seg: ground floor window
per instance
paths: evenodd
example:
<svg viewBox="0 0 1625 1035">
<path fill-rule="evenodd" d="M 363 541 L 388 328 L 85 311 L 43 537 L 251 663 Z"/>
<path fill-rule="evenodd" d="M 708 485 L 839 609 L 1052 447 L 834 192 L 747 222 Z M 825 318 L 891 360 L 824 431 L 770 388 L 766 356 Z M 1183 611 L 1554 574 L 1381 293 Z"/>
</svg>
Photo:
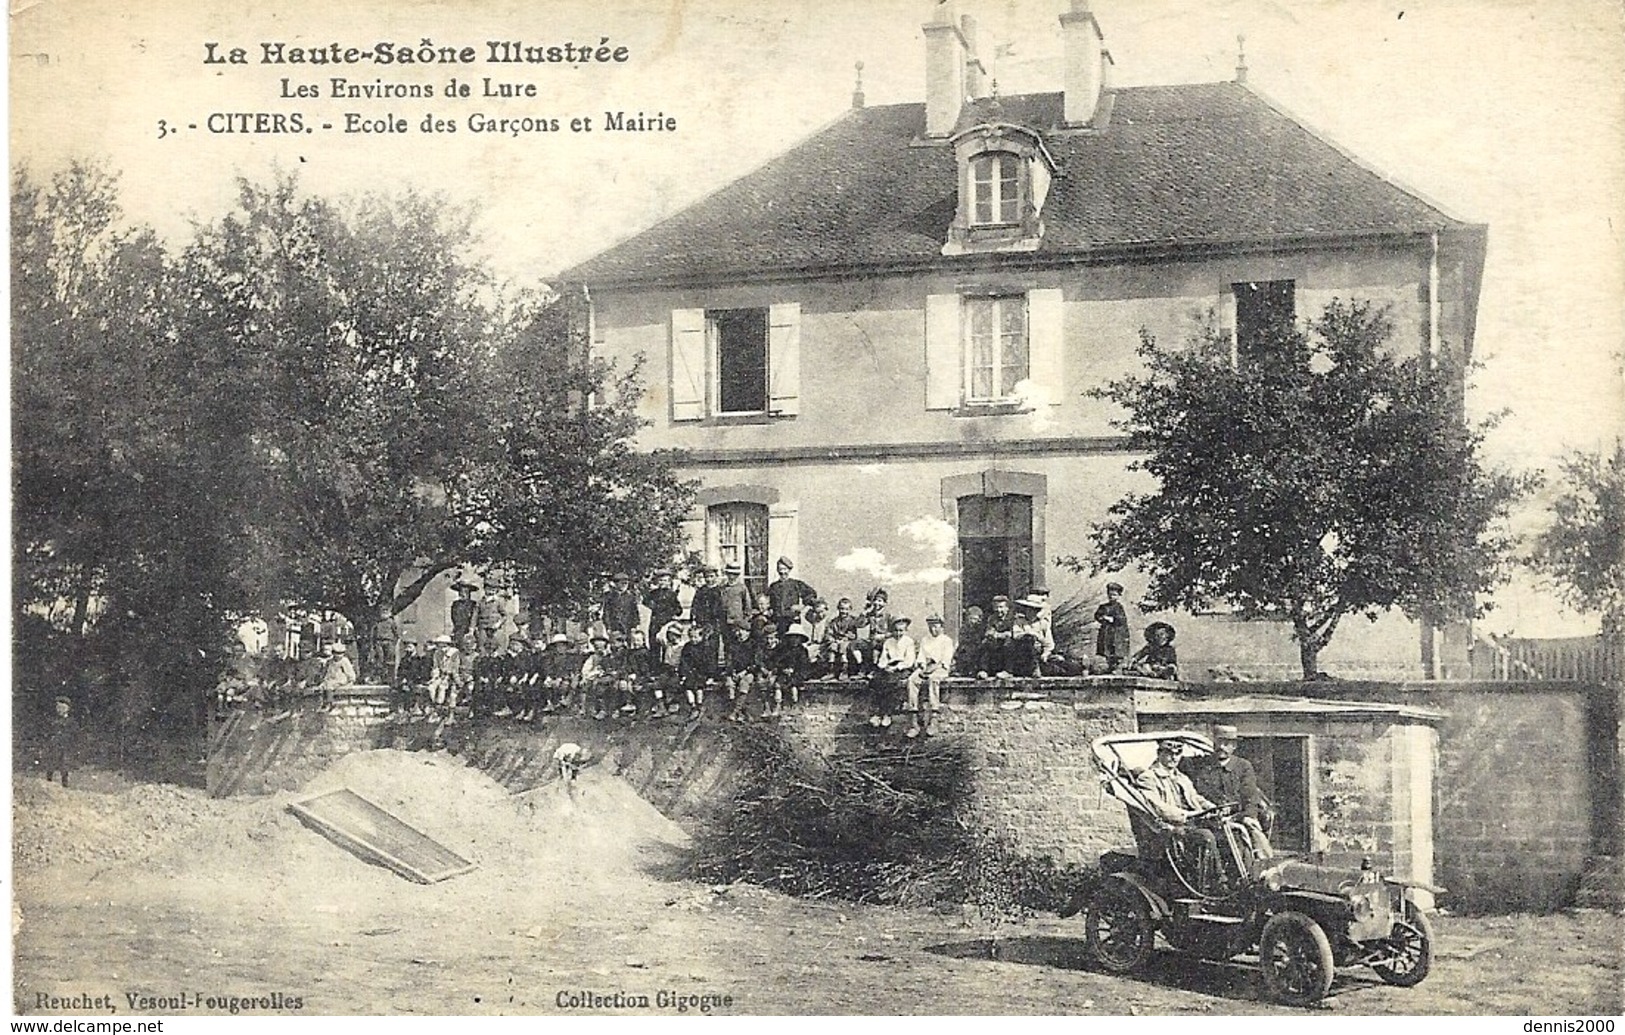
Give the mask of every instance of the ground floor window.
<svg viewBox="0 0 1625 1035">
<path fill-rule="evenodd" d="M 759 597 L 765 593 L 769 575 L 768 508 L 765 504 L 742 502 L 715 504 L 707 508 L 708 537 L 714 552 L 710 561 L 720 567 L 730 563 L 740 563 L 743 567 L 745 581 Z"/>
</svg>

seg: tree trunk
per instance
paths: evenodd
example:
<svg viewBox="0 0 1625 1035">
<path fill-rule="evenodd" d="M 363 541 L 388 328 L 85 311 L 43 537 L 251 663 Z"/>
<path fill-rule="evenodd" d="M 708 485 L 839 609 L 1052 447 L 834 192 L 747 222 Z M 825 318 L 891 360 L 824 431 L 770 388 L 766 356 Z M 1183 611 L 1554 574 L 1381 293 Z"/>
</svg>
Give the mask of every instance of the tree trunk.
<svg viewBox="0 0 1625 1035">
<path fill-rule="evenodd" d="M 91 591 L 89 585 L 82 585 L 78 590 L 76 595 L 71 630 L 74 637 L 82 637 L 86 635 L 86 627 Z"/>
<path fill-rule="evenodd" d="M 391 601 L 392 614 L 397 615 L 416 601 L 435 578 L 442 573 L 456 566 L 453 562 L 437 561 L 425 568 L 412 582 L 396 591 Z M 399 583 L 399 575 L 394 582 Z"/>
<path fill-rule="evenodd" d="M 1318 654 L 1321 648 L 1316 642 L 1312 634 L 1307 634 L 1299 638 L 1298 642 L 1302 669 L 1302 680 L 1307 681 L 1313 681 L 1319 676 L 1318 661 Z"/>
</svg>

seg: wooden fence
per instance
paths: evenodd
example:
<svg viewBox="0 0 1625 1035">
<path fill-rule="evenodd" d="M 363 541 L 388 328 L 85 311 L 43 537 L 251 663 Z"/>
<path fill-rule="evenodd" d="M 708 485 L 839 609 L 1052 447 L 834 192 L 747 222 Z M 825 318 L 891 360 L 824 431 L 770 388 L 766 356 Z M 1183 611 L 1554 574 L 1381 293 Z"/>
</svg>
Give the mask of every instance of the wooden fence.
<svg viewBox="0 0 1625 1035">
<path fill-rule="evenodd" d="M 1618 638 L 1597 636 L 1556 639 L 1524 639 L 1475 636 L 1472 648 L 1472 666 L 1474 677 L 1499 680 L 1566 681 L 1598 683 L 1617 683 L 1625 681 L 1625 643 Z"/>
</svg>

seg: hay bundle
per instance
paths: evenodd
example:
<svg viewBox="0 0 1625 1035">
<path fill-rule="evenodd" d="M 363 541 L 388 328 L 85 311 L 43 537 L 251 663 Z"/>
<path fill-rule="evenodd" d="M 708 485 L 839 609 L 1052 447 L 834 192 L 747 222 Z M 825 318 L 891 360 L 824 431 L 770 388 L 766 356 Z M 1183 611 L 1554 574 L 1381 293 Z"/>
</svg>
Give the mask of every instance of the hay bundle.
<svg viewBox="0 0 1625 1035">
<path fill-rule="evenodd" d="M 691 875 L 710 882 L 746 881 L 798 896 L 899 904 L 972 903 L 986 914 L 1010 916 L 1052 906 L 1050 900 L 1076 886 L 1076 878 L 1046 859 L 1030 859 L 987 834 L 976 832 L 964 819 L 973 788 L 974 764 L 970 746 L 958 738 L 931 739 L 922 743 L 868 745 L 855 754 L 832 758 L 799 749 L 774 728 L 748 728 L 738 731 L 733 753 L 741 773 L 736 793 L 704 822 L 694 842 Z"/>
<path fill-rule="evenodd" d="M 886 902 L 927 901 L 941 898 L 955 870 L 948 862 L 967 853 L 973 840 L 959 813 L 970 795 L 972 764 L 966 746 L 950 738 L 903 746 L 876 745 L 851 756 L 831 758 L 798 749 L 776 729 L 756 727 L 737 731 L 733 754 L 740 771 L 736 793 L 704 822 L 694 843 L 693 872 L 700 879 L 716 882 L 746 881 L 799 896 Z"/>
</svg>

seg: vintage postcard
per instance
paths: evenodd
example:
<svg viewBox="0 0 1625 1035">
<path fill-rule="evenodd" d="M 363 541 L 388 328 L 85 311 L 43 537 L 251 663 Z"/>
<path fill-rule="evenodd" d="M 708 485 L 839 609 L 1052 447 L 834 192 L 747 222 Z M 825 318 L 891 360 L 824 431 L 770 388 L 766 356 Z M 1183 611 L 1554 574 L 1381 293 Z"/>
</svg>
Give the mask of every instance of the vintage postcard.
<svg viewBox="0 0 1625 1035">
<path fill-rule="evenodd" d="M 1625 15 L 1616 0 L 1280 0 L 356 0 L 246 4 L 15 0 L 9 16 L 12 588 L 11 1001 L 14 1016 L 136 1033 L 195 1018 L 789 1015 L 1514 1016 L 1530 1031 L 1610 1032 L 1621 1001 L 1621 543 L 1625 418 Z"/>
</svg>

